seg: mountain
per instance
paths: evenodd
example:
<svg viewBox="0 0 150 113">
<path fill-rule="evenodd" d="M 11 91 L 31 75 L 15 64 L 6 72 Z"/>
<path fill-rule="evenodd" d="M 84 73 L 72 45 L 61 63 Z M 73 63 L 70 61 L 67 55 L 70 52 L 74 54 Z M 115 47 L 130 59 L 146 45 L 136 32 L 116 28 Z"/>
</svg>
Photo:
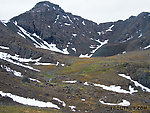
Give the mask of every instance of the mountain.
<svg viewBox="0 0 150 113">
<path fill-rule="evenodd" d="M 128 19 L 124 21 L 121 20 L 113 23 L 113 27 L 109 32 L 105 33 L 102 35 L 102 39 L 107 39 L 109 40 L 109 44 L 105 45 L 96 52 L 94 56 L 111 56 L 117 54 L 119 54 L 123 52 L 127 52 L 131 51 L 142 50 L 148 49 L 150 44 L 150 37 L 149 39 L 150 30 L 149 32 L 150 26 L 150 13 L 146 12 L 144 12 L 136 16 L 132 16 Z M 103 24 L 98 25 L 100 26 L 106 26 L 105 23 Z M 104 30 L 100 29 L 105 32 L 107 30 Z"/>
<path fill-rule="evenodd" d="M 49 2 L 45 1 L 39 3 L 35 5 L 36 6 L 29 11 L 28 11 L 16 17 L 12 18 L 8 24 L 9 27 L 14 26 L 11 24 L 13 24 L 19 29 L 14 31 L 19 32 L 19 34 L 23 35 L 31 40 L 37 48 L 42 48 L 54 51 L 65 54 L 69 54 L 74 56 L 78 56 L 82 54 L 86 54 L 93 50 L 93 48 L 95 49 L 93 46 L 90 48 L 91 45 L 100 45 L 100 43 L 94 40 L 99 40 L 99 36 L 97 32 L 98 26 L 97 24 L 91 21 L 84 19 L 81 17 L 70 14 L 72 13 L 67 13 L 57 5 L 55 5 Z M 28 34 L 31 37 L 27 37 Z M 56 47 L 55 49 L 53 48 Z"/>
<path fill-rule="evenodd" d="M 37 3 L 31 10 L 13 18 L 8 22 L 0 21 L 0 113 L 19 113 L 23 112 L 34 113 L 70 113 L 74 112 L 89 113 L 128 113 L 135 112 L 150 113 L 150 100 L 149 96 L 150 90 L 150 37 L 150 13 L 144 12 L 136 16 L 132 16 L 125 21 L 121 20 L 114 22 L 110 22 L 98 24 L 78 16 L 66 12 L 57 5 L 45 1 Z M 90 58 L 78 58 L 80 57 L 92 57 Z"/>
<path fill-rule="evenodd" d="M 51 3 L 47 1 L 43 1 L 45 2 L 40 2 L 35 5 L 32 9 L 16 17 L 12 18 L 8 24 L 8 27 L 13 31 L 28 39 L 33 43 L 36 48 L 40 48 L 49 50 L 57 52 L 64 54 L 83 57 L 102 56 L 110 56 L 118 54 L 122 54 L 124 52 L 139 50 L 142 50 L 148 46 L 150 41 L 148 37 L 150 33 L 149 31 L 150 21 L 150 13 L 144 12 L 140 14 L 136 17 L 132 16 L 128 19 L 124 21 L 120 20 L 116 22 L 111 22 L 98 24 L 75 15 L 66 12 L 57 5 Z"/>
</svg>

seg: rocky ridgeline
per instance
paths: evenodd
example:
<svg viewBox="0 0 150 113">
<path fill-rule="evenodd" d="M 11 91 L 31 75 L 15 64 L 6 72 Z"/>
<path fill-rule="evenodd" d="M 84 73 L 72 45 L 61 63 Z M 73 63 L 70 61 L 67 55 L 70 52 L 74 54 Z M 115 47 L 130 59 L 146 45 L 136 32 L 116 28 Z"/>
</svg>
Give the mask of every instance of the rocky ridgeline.
<svg viewBox="0 0 150 113">
<path fill-rule="evenodd" d="M 120 20 L 116 22 L 110 22 L 98 24 L 78 16 L 66 12 L 57 5 L 51 3 L 47 1 L 43 1 L 45 2 L 40 2 L 35 5 L 32 9 L 22 14 L 11 19 L 9 23 L 7 23 L 8 28 L 14 32 L 29 40 L 33 43 L 36 48 L 40 48 L 49 50 L 69 55 L 84 57 L 101 56 L 110 56 L 125 53 L 131 51 L 148 49 L 150 44 L 150 39 L 149 37 L 150 33 L 149 28 L 150 30 L 150 13 L 144 12 L 136 16 L 132 16 L 128 19 L 124 21 Z"/>
</svg>

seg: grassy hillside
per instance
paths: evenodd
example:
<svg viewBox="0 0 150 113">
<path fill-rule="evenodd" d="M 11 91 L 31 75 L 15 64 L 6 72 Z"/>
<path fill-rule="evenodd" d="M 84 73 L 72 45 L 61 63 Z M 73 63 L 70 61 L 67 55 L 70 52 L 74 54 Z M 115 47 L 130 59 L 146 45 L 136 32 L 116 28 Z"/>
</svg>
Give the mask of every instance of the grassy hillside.
<svg viewBox="0 0 150 113">
<path fill-rule="evenodd" d="M 150 51 L 143 51 L 133 52 L 125 54 L 108 57 L 83 58 L 74 58 L 70 57 L 68 63 L 69 65 L 64 67 L 60 66 L 54 67 L 56 66 L 37 66 L 35 67 L 43 71 L 39 73 L 34 73 L 34 77 L 41 81 L 41 83 L 29 82 L 31 83 L 23 83 L 22 80 L 24 78 L 16 78 L 18 77 L 13 78 L 13 81 L 11 76 L 10 76 L 3 70 L 0 71 L 1 73 L 0 90 L 6 92 L 10 92 L 17 95 L 25 97 L 36 98 L 36 99 L 48 102 L 49 101 L 54 103 L 58 105 L 62 110 L 57 110 L 50 108 L 46 109 L 42 109 L 33 107 L 23 107 L 19 105 L 15 106 L 12 104 L 8 104 L 12 102 L 9 100 L 5 102 L 2 98 L 1 100 L 2 106 L 0 106 L 0 112 L 7 113 L 11 112 L 18 113 L 22 112 L 27 113 L 39 113 L 37 112 L 46 113 L 64 112 L 68 113 L 72 112 L 70 106 L 76 106 L 75 112 L 79 112 L 100 113 L 98 112 L 107 113 L 150 113 L 150 97 L 148 92 L 144 92 L 140 87 L 136 87 L 131 81 L 117 75 L 123 73 L 127 75 L 131 76 L 132 79 L 137 81 L 145 86 L 150 88 L 149 84 L 150 78 Z M 137 93 L 129 94 L 115 92 L 106 90 L 100 87 L 95 86 L 92 84 L 99 84 L 103 85 L 108 86 L 112 85 L 119 86 L 123 89 L 129 91 L 130 84 L 134 89 L 139 91 Z M 101 104 L 99 100 L 101 100 L 107 103 L 120 103 L 124 99 L 130 102 L 130 109 L 121 107 L 116 109 L 114 106 L 110 106 Z M 60 103 L 52 99 L 54 98 L 58 98 L 66 103 L 66 108 Z M 68 83 L 64 81 L 77 81 L 74 83 Z M 25 77 L 32 76 L 33 72 L 31 72 Z M 86 82 L 89 84 L 87 85 L 83 84 Z M 139 110 L 138 107 L 143 107 Z M 145 83 L 143 79 L 147 81 Z"/>
</svg>

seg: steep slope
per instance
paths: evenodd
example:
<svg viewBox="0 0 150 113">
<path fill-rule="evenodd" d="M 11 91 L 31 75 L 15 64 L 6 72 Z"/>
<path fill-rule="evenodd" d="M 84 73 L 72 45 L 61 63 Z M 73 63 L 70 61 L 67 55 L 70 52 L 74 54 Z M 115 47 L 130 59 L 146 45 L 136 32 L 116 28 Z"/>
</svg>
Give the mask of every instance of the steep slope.
<svg viewBox="0 0 150 113">
<path fill-rule="evenodd" d="M 106 23 L 98 25 L 100 26 L 100 30 L 102 30 L 101 35 L 103 40 L 104 39 L 109 39 L 109 44 L 106 45 L 99 49 L 94 55 L 95 56 L 111 56 L 117 54 L 121 54 L 122 52 L 126 52 L 138 50 L 144 50 L 149 48 L 150 42 L 150 22 L 150 13 L 144 12 L 135 17 L 133 16 L 132 16 L 128 19 L 124 21 L 121 20 L 116 22 L 110 23 Z M 105 28 L 105 26 L 108 26 L 109 24 L 110 28 L 110 29 Z"/>
<path fill-rule="evenodd" d="M 70 55 L 82 57 L 103 56 L 112 56 L 117 54 L 121 54 L 130 51 L 141 50 L 148 49 L 150 44 L 150 38 L 149 40 L 150 32 L 149 30 L 150 26 L 150 13 L 143 12 L 136 17 L 132 16 L 128 19 L 124 21 L 120 20 L 116 22 L 112 22 L 97 24 L 91 21 L 85 19 L 79 16 L 74 15 L 66 12 L 57 5 L 51 3 L 47 1 L 43 1 L 38 3 L 30 10 L 16 17 L 12 18 L 8 24 L 8 27 L 20 35 L 28 39 L 33 43 L 36 48 L 40 48 L 45 49 L 67 55 Z"/>
<path fill-rule="evenodd" d="M 73 55 L 78 56 L 82 54 L 88 54 L 98 46 L 101 45 L 99 42 L 95 41 L 100 38 L 97 30 L 99 26 L 95 23 L 91 21 L 81 18 L 83 17 L 76 16 L 66 12 L 57 5 L 51 3 L 46 1 L 39 3 L 35 5 L 36 6 L 29 11 L 28 11 L 18 16 L 13 18 L 10 21 L 12 25 L 13 23 L 22 30 L 30 35 L 33 39 L 30 38 L 36 46 L 38 48 L 42 48 L 47 49 L 58 52 L 60 53 Z M 51 49 L 49 49 L 53 47 L 51 46 L 55 46 L 58 50 Z M 21 34 L 26 36 L 26 34 L 20 31 Z M 41 41 L 39 38 L 35 37 L 35 35 L 41 38 Z M 91 47 L 91 45 L 95 45 L 95 47 Z M 45 44 L 44 40 L 45 41 L 47 42 Z M 34 33 L 34 38 L 33 36 Z"/>
</svg>

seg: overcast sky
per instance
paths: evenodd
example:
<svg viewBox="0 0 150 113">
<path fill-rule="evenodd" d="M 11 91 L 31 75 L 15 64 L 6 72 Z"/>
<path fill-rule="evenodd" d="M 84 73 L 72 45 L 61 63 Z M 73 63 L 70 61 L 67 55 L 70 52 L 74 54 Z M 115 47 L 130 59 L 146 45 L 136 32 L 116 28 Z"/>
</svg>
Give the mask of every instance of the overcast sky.
<svg viewBox="0 0 150 113">
<path fill-rule="evenodd" d="M 150 0 L 46 0 L 59 5 L 61 5 L 59 6 L 67 12 L 70 12 L 75 15 L 82 16 L 82 17 L 93 21 L 99 23 L 114 21 L 120 20 L 121 19 L 123 20 L 128 18 L 132 15 L 135 16 L 144 11 L 146 12 L 150 12 Z M 24 12 L 29 10 L 37 3 L 43 0 L 0 0 L 0 20 L 7 20 Z"/>
</svg>

